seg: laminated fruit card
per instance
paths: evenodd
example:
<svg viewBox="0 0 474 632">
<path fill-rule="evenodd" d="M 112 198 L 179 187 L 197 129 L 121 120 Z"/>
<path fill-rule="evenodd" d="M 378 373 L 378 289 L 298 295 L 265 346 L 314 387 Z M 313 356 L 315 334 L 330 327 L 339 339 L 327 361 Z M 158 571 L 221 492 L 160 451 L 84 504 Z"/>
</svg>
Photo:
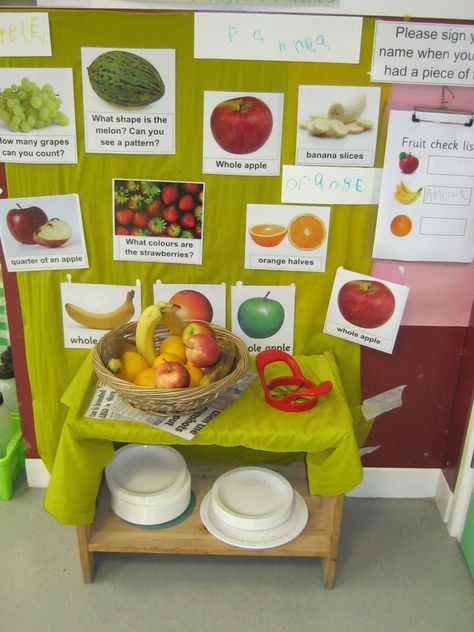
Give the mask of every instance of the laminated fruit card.
<svg viewBox="0 0 474 632">
<path fill-rule="evenodd" d="M 248 286 L 240 284 L 231 287 L 232 321 L 232 333 L 242 339 L 247 345 L 250 354 L 256 354 L 263 350 L 278 349 L 291 354 L 293 350 L 294 324 L 295 285 L 283 286 Z"/>
<path fill-rule="evenodd" d="M 281 141 L 284 97 L 283 93 L 212 92 L 204 92 L 203 148 L 203 173 L 237 175 L 277 176 L 280 172 L 281 154 Z"/>
<path fill-rule="evenodd" d="M 417 261 L 471 262 L 474 254 L 474 127 L 454 122 L 454 116 L 448 111 L 442 114 L 445 123 L 426 120 L 413 121 L 412 112 L 402 111 L 391 111 L 390 116 L 373 253 L 374 258 Z M 463 118 L 472 123 L 472 115 Z"/>
<path fill-rule="evenodd" d="M 200 320 L 226 327 L 226 286 L 224 283 L 220 284 L 186 284 L 164 283 L 158 281 L 153 286 L 153 292 L 154 302 L 163 301 L 174 304 L 179 306 L 177 313 L 184 320 Z"/>
<path fill-rule="evenodd" d="M 299 89 L 298 102 L 298 122 L 296 156 L 296 164 L 305 165 L 370 166 L 374 164 L 377 139 L 380 93 L 380 88 L 334 85 L 336 86 L 300 85 Z"/>
<path fill-rule="evenodd" d="M 330 216 L 330 208 L 319 206 L 248 204 L 247 208 L 245 254 L 245 267 L 251 269 L 300 271 L 309 272 L 325 272 Z"/>
<path fill-rule="evenodd" d="M 0 235 L 8 272 L 82 268 L 89 268 L 78 194 L 68 194 L 64 195 L 0 199 Z"/>
<path fill-rule="evenodd" d="M 175 51 L 171 49 L 129 49 L 82 48 L 82 75 L 84 110 L 85 144 L 87 152 L 122 154 L 173 154 L 175 150 Z"/>
<path fill-rule="evenodd" d="M 4 163 L 40 163 L 45 164 L 68 163 L 77 163 L 77 155 L 73 82 L 72 68 L 0 68 L 0 161 Z"/>
<path fill-rule="evenodd" d="M 106 332 L 118 328 L 130 321 L 137 320 L 141 310 L 141 289 L 139 283 L 133 286 L 75 283 L 68 281 L 61 284 L 61 297 L 64 344 L 65 348 L 92 348 Z"/>
<path fill-rule="evenodd" d="M 340 268 L 337 271 L 332 290 L 323 331 L 328 334 L 388 353 L 392 353 L 409 291 L 408 287 Z"/>
<path fill-rule="evenodd" d="M 202 246 L 204 219 L 204 182 L 143 180 L 129 179 L 113 179 L 113 200 L 114 260 L 178 263 L 185 264 L 202 264 Z"/>
</svg>

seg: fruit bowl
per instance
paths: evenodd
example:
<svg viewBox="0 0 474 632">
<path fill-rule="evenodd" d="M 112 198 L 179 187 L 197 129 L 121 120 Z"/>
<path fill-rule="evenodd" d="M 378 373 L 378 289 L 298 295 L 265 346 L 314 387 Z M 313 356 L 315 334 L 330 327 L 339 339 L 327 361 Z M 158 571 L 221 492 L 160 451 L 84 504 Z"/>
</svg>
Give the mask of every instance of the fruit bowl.
<svg viewBox="0 0 474 632">
<path fill-rule="evenodd" d="M 105 367 L 102 360 L 102 350 L 110 337 L 121 337 L 134 344 L 135 338 L 136 322 L 129 322 L 123 326 L 106 333 L 98 342 L 94 348 L 92 356 L 93 367 L 98 379 L 119 393 L 123 400 L 134 408 L 157 415 L 180 414 L 190 413 L 208 406 L 222 394 L 231 388 L 247 371 L 249 360 L 247 345 L 240 339 L 224 328 L 213 324 L 211 326 L 217 338 L 224 338 L 230 340 L 236 347 L 236 357 L 232 371 L 225 377 L 208 385 L 191 388 L 177 388 L 169 389 L 142 387 L 121 379 L 114 374 Z M 159 322 L 154 334 L 156 350 L 161 342 L 170 332 Z"/>
</svg>

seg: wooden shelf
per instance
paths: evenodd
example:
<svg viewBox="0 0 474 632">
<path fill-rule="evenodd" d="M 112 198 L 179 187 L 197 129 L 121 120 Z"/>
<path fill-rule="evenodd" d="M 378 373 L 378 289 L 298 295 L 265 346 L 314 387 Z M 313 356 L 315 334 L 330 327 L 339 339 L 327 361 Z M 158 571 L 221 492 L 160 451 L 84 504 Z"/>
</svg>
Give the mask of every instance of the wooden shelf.
<svg viewBox="0 0 474 632">
<path fill-rule="evenodd" d="M 99 553 L 127 552 L 134 553 L 245 556 L 275 556 L 322 557 L 324 581 L 326 588 L 333 588 L 335 568 L 342 516 L 344 496 L 327 497 L 309 496 L 305 465 L 301 463 L 295 463 L 287 467 L 271 467 L 288 479 L 296 490 L 300 492 L 309 508 L 309 520 L 303 532 L 294 540 L 282 546 L 261 550 L 242 549 L 228 545 L 211 535 L 201 522 L 199 509 L 203 497 L 212 486 L 216 478 L 231 468 L 227 466 L 188 464 L 192 479 L 192 489 L 196 496 L 196 506 L 192 514 L 181 523 L 169 528 L 153 530 L 145 529 L 128 524 L 115 515 L 111 509 L 109 493 L 105 485 L 101 489 L 93 525 L 81 525 L 77 527 L 80 553 L 84 579 L 86 583 L 92 583 L 94 568 L 94 554 Z"/>
</svg>

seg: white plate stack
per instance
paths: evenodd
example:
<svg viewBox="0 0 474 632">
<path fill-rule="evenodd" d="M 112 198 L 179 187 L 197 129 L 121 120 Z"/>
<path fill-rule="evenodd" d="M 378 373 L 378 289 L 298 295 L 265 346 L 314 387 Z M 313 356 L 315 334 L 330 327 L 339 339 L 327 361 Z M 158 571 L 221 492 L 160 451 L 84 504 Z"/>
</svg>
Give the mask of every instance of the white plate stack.
<svg viewBox="0 0 474 632">
<path fill-rule="evenodd" d="M 126 521 L 138 525 L 147 526 L 160 525 L 175 519 L 185 512 L 191 500 L 191 476 L 184 459 L 177 450 L 168 446 L 137 444 L 129 444 L 117 450 L 113 459 L 107 466 L 105 470 L 106 483 L 110 491 L 112 509 L 117 516 Z"/>
<path fill-rule="evenodd" d="M 241 467 L 228 471 L 217 479 L 212 487 L 202 500 L 200 511 L 202 522 L 211 534 L 226 543 L 237 547 L 251 549 L 265 549 L 280 546 L 294 539 L 303 531 L 308 519 L 308 509 L 302 497 L 284 477 L 270 469 L 259 467 Z"/>
</svg>

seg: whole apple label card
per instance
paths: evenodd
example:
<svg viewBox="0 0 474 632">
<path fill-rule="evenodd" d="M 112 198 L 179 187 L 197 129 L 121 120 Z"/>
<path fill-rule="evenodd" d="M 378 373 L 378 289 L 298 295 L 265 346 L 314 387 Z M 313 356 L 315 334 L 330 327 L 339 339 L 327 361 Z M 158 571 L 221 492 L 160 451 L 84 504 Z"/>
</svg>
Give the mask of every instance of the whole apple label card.
<svg viewBox="0 0 474 632">
<path fill-rule="evenodd" d="M 22 198 L 0 199 L 0 235 L 8 271 L 12 272 L 54 269 L 89 268 L 78 195 L 74 194 L 63 195 Z"/>
<path fill-rule="evenodd" d="M 280 172 L 281 141 L 284 95 L 280 93 L 216 92 L 205 91 L 204 96 L 203 150 L 203 173 L 235 175 L 244 175 L 277 176 Z"/>
<path fill-rule="evenodd" d="M 323 331 L 328 334 L 388 353 L 392 352 L 409 291 L 408 287 L 340 268 L 337 271 L 333 286 Z"/>
<path fill-rule="evenodd" d="M 113 179 L 113 198 L 114 260 L 178 263 L 183 264 L 201 264 L 204 217 L 204 183 L 183 181 L 130 180 Z"/>
<path fill-rule="evenodd" d="M 77 146 L 76 139 L 73 77 L 72 68 L 0 68 L 0 163 L 43 163 L 47 164 L 66 163 L 77 163 Z"/>
<path fill-rule="evenodd" d="M 314 272 L 324 272 L 326 261 L 330 216 L 330 208 L 312 206 L 249 204 L 247 208 L 245 254 L 245 268 L 252 269 L 263 269 Z"/>
<path fill-rule="evenodd" d="M 232 332 L 246 343 L 250 353 L 255 354 L 267 349 L 278 349 L 291 354 L 293 350 L 294 322 L 295 288 L 294 284 L 287 286 L 247 286 L 238 284 L 231 287 L 232 321 Z"/>
<path fill-rule="evenodd" d="M 141 290 L 139 282 L 132 286 L 73 283 L 69 281 L 61 284 L 61 297 L 64 343 L 65 348 L 92 348 L 106 332 L 118 328 L 132 320 L 136 320 L 141 311 Z M 117 355 L 111 354 L 107 361 L 117 360 Z M 111 364 L 109 368 L 115 372 L 116 365 Z"/>
<path fill-rule="evenodd" d="M 175 51 L 171 49 L 129 49 L 81 48 L 86 152 L 121 154 L 173 154 L 175 150 Z"/>
<path fill-rule="evenodd" d="M 454 123 L 448 110 L 442 114 L 446 124 L 425 120 L 413 121 L 411 111 L 392 111 L 390 115 L 373 253 L 375 258 L 415 261 L 471 262 L 474 254 L 474 127 Z M 471 115 L 463 117 L 468 121 L 473 119 Z"/>
<path fill-rule="evenodd" d="M 226 284 L 176 284 L 164 283 L 157 281 L 153 286 L 153 292 L 154 302 L 163 301 L 180 306 L 176 313 L 184 320 L 189 321 L 198 320 L 216 324 L 225 327 L 226 325 Z"/>
<path fill-rule="evenodd" d="M 379 112 L 380 88 L 371 87 L 300 85 L 298 97 L 298 120 L 296 155 L 296 164 L 310 165 L 370 166 L 374 165 Z"/>
</svg>

